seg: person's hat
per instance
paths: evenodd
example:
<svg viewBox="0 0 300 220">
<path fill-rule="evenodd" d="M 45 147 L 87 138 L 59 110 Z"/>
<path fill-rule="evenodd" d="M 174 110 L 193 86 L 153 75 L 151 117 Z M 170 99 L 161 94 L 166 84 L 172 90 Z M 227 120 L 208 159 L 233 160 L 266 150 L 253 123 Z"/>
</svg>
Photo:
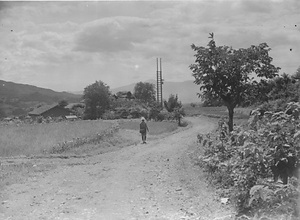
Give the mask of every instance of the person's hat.
<svg viewBox="0 0 300 220">
<path fill-rule="evenodd" d="M 145 121 L 145 118 L 143 117 L 140 119 L 143 121 Z"/>
</svg>

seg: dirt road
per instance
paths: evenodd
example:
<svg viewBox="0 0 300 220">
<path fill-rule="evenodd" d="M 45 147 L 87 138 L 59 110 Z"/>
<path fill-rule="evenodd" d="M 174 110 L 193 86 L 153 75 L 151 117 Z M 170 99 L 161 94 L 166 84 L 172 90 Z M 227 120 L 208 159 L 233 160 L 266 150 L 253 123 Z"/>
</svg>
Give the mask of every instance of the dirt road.
<svg viewBox="0 0 300 220">
<path fill-rule="evenodd" d="M 229 207 L 222 205 L 212 188 L 208 186 L 200 169 L 192 163 L 191 155 L 194 151 L 197 133 L 206 133 L 212 130 L 215 125 L 210 119 L 201 117 L 199 118 L 190 118 L 192 126 L 175 132 L 160 139 L 150 138 L 149 143 L 145 145 L 139 144 L 130 146 L 116 151 L 90 157 L 67 159 L 66 163 L 57 168 L 28 179 L 25 183 L 12 185 L 6 188 L 7 199 L 2 204 L 0 219 L 26 220 L 45 219 L 115 220 L 147 219 L 164 220 L 170 219 L 174 220 L 181 219 L 231 219 Z"/>
</svg>

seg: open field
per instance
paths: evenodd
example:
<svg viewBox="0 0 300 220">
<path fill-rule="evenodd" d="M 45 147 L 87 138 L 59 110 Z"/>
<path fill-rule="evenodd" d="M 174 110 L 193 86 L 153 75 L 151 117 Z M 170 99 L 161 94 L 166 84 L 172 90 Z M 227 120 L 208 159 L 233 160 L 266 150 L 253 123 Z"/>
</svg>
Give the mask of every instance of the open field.
<svg viewBox="0 0 300 220">
<path fill-rule="evenodd" d="M 64 122 L 44 124 L 38 124 L 30 125 L 32 124 L 12 125 L 0 126 L 0 157 L 23 156 L 28 156 L 53 153 L 60 153 L 58 148 L 62 148 L 66 146 L 76 146 L 88 144 L 90 140 L 94 140 L 99 139 L 102 134 L 106 133 L 110 130 L 115 130 L 118 123 L 120 129 L 139 130 L 139 125 L 140 121 L 138 120 L 103 121 L 104 120 Z M 148 122 L 148 126 L 151 132 L 151 135 L 157 135 L 162 133 L 174 131 L 177 127 L 176 122 Z"/>
<path fill-rule="evenodd" d="M 193 107 L 189 104 L 187 104 L 183 106 L 187 115 L 188 116 L 192 116 L 203 115 L 209 117 L 217 118 L 224 117 L 228 117 L 228 112 L 226 107 L 225 106 L 217 107 L 203 107 L 199 105 L 197 105 L 194 107 Z M 251 108 L 235 108 L 235 111 L 234 118 L 239 119 L 248 119 L 250 114 Z"/>
<path fill-rule="evenodd" d="M 18 156 L 23 155 L 27 156 L 39 154 L 46 154 L 51 152 L 52 148 L 62 143 L 73 140 L 77 138 L 88 138 L 95 135 L 100 134 L 113 126 L 113 122 L 100 121 L 78 121 L 70 122 L 68 121 L 56 123 L 42 124 L 32 124 L 12 125 L 0 126 L 0 153 L 1 157 Z"/>
</svg>

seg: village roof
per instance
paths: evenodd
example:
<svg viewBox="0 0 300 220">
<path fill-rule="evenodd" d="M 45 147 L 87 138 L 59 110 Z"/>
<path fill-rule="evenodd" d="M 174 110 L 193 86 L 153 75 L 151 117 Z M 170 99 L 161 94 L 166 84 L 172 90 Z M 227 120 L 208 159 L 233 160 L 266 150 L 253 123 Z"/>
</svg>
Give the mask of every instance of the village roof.
<svg viewBox="0 0 300 220">
<path fill-rule="evenodd" d="M 49 110 L 59 105 L 57 104 L 53 104 L 51 105 L 44 105 L 34 109 L 34 110 L 28 113 L 30 115 L 40 115 Z"/>
<path fill-rule="evenodd" d="M 75 115 L 68 115 L 70 116 L 65 116 L 65 118 L 69 120 L 77 119 L 79 118 Z"/>
</svg>

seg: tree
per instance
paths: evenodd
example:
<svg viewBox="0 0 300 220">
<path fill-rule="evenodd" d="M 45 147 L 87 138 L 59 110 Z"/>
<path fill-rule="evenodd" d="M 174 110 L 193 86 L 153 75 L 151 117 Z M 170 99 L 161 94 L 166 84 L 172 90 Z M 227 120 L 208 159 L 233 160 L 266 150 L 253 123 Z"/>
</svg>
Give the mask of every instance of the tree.
<svg viewBox="0 0 300 220">
<path fill-rule="evenodd" d="M 296 71 L 294 75 L 293 73 L 293 78 L 297 80 L 300 80 L 300 66 L 299 66 Z"/>
<path fill-rule="evenodd" d="M 110 105 L 110 92 L 109 88 L 106 84 L 101 81 L 96 81 L 95 83 L 88 86 L 84 89 L 84 93 L 83 97 L 85 101 L 85 110 L 84 114 L 86 119 L 96 119 L 100 118 L 109 107 Z"/>
<path fill-rule="evenodd" d="M 126 98 L 130 100 L 132 99 L 136 99 L 135 98 L 131 92 L 129 90 L 126 95 Z"/>
<path fill-rule="evenodd" d="M 178 100 L 178 95 L 174 96 L 176 95 L 171 94 L 169 97 L 168 101 L 165 100 L 164 103 L 164 105 L 167 111 L 169 112 L 173 112 L 175 108 L 181 108 L 182 106 L 181 102 L 179 101 Z"/>
<path fill-rule="evenodd" d="M 159 116 L 161 111 L 162 111 L 162 107 L 160 103 L 156 102 L 152 102 L 150 105 L 149 119 L 154 119 L 155 121 L 159 120 Z"/>
<path fill-rule="evenodd" d="M 182 107 L 176 106 L 178 107 L 175 107 L 174 111 L 175 115 L 175 119 L 178 121 L 178 125 L 181 126 L 181 120 L 184 115 L 185 117 L 185 112 L 183 107 Z"/>
<path fill-rule="evenodd" d="M 65 100 L 61 100 L 61 102 L 60 100 L 58 104 L 60 107 L 64 107 L 63 108 L 67 106 L 68 104 L 69 103 Z"/>
<path fill-rule="evenodd" d="M 280 76 L 276 77 L 269 82 L 271 90 L 270 91 L 268 94 L 270 100 L 283 99 L 287 99 L 292 98 L 295 94 L 294 95 L 293 85 L 292 81 L 293 82 L 292 78 L 288 75 L 284 73 L 282 76 Z"/>
<path fill-rule="evenodd" d="M 255 75 L 259 78 L 263 78 L 267 79 L 275 77 L 280 68 L 271 64 L 272 59 L 269 55 L 270 49 L 266 43 L 262 43 L 257 46 L 252 45 L 252 46 L 248 48 L 234 49 L 228 46 L 216 46 L 216 44 L 212 32 L 209 38 L 211 39 L 206 48 L 201 46 L 199 47 L 192 44 L 191 48 L 196 52 L 195 57 L 195 63 L 189 66 L 195 78 L 194 84 L 201 85 L 199 89 L 203 91 L 202 97 L 221 98 L 228 110 L 229 114 L 229 122 L 228 120 L 229 131 L 233 131 L 233 122 L 234 108 L 244 100 L 245 95 L 250 93 L 249 88 L 251 84 L 255 81 L 251 74 Z"/>
<path fill-rule="evenodd" d="M 203 103 L 202 104 L 203 107 L 214 106 L 223 106 L 223 100 L 220 98 L 212 97 L 210 93 L 208 93 L 202 96 Z"/>
<path fill-rule="evenodd" d="M 145 103 L 149 104 L 155 101 L 155 95 L 156 93 L 154 84 L 145 82 L 140 82 L 136 84 L 134 88 L 134 94 L 135 98 L 140 100 Z"/>
</svg>

